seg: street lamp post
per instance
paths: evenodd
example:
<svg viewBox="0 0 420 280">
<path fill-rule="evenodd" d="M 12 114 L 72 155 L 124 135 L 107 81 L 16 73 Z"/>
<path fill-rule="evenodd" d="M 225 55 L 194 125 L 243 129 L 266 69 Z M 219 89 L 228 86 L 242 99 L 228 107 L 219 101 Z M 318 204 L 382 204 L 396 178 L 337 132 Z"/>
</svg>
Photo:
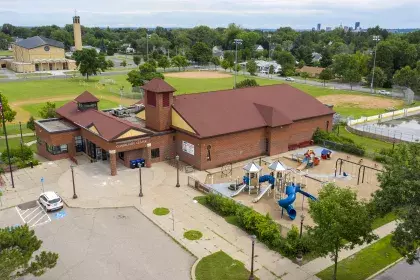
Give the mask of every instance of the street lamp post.
<svg viewBox="0 0 420 280">
<path fill-rule="evenodd" d="M 178 188 L 180 187 L 179 180 L 179 155 L 176 155 L 175 160 L 176 158 L 176 162 L 177 176 L 177 182 L 176 187 Z"/>
<path fill-rule="evenodd" d="M 301 244 L 300 242 L 297 254 L 296 259 L 298 263 L 301 263 L 303 258 L 303 254 Z M 302 236 L 303 228 L 303 224 L 305 216 L 302 213 L 300 217 L 301 218 L 300 227 L 300 232 L 299 237 L 301 240 Z"/>
<path fill-rule="evenodd" d="M 271 36 L 272 38 L 271 34 L 268 34 L 267 36 L 269 39 L 269 56 L 268 57 L 270 62 L 271 58 Z"/>
<path fill-rule="evenodd" d="M 243 41 L 242 39 L 234 39 L 235 47 L 235 67 L 234 71 L 235 69 L 234 84 L 234 88 L 236 88 L 237 72 L 237 53 L 238 45 L 241 45 Z"/>
<path fill-rule="evenodd" d="M 255 279 L 254 276 L 254 249 L 255 245 L 256 237 L 257 236 L 253 235 L 251 237 L 252 242 L 251 265 L 251 270 L 249 278 L 249 280 L 253 280 Z"/>
<path fill-rule="evenodd" d="M 139 166 L 139 182 L 140 186 L 139 197 L 143 197 L 142 184 L 142 170 L 141 172 L 142 168 L 140 164 Z"/>
<path fill-rule="evenodd" d="M 152 36 L 150 34 L 146 33 L 146 47 L 147 51 L 146 49 L 147 53 L 147 63 L 149 60 L 149 52 L 148 43 L 148 39 Z"/>
<path fill-rule="evenodd" d="M 78 197 L 76 193 L 75 187 L 74 172 L 74 165 L 69 166 L 71 167 L 72 178 L 73 192 L 73 199 L 79 198 Z"/>
<path fill-rule="evenodd" d="M 371 88 L 371 94 L 375 93 L 374 92 L 374 78 L 376 63 L 377 46 L 378 41 L 380 41 L 380 37 L 378 35 L 374 35 L 373 37 L 373 41 L 375 41 L 375 47 L 374 62 L 372 71 Z"/>
<path fill-rule="evenodd" d="M 305 217 L 302 213 L 300 217 L 301 218 L 300 229 L 300 235 L 299 235 L 301 239 L 302 237 L 303 224 L 304 220 Z"/>
</svg>

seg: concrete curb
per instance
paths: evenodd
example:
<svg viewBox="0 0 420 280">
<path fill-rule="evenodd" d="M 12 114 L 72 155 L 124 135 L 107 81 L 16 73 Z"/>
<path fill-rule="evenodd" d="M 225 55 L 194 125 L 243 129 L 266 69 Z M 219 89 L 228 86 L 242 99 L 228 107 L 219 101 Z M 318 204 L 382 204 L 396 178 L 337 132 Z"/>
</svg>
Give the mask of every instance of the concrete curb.
<svg viewBox="0 0 420 280">
<path fill-rule="evenodd" d="M 191 269 L 191 278 L 192 280 L 196 280 L 196 268 L 198 264 L 201 260 L 203 258 L 197 258 L 197 259 L 193 265 Z"/>
<path fill-rule="evenodd" d="M 401 257 L 401 258 L 394 262 L 390 264 L 384 268 L 380 270 L 374 274 L 370 276 L 367 278 L 365 279 L 368 280 L 372 279 L 382 273 L 386 270 L 400 262 L 405 258 L 403 257 Z"/>
</svg>

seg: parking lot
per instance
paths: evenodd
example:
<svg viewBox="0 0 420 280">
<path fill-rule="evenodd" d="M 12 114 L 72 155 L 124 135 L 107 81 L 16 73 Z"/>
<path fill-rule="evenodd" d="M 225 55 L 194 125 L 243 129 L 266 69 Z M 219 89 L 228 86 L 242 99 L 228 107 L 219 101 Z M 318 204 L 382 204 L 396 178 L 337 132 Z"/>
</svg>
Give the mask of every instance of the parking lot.
<svg viewBox="0 0 420 280">
<path fill-rule="evenodd" d="M 51 280 L 114 279 L 190 279 L 190 271 L 195 258 L 176 243 L 156 226 L 134 208 L 102 209 L 91 209 L 65 208 L 57 212 L 45 213 L 35 201 L 30 204 L 0 211 L 0 227 L 22 225 L 24 220 L 36 233 L 43 242 L 42 249 L 59 253 L 59 260 L 57 266 L 39 278 Z M 25 277 L 24 279 L 32 279 L 32 277 Z"/>
</svg>

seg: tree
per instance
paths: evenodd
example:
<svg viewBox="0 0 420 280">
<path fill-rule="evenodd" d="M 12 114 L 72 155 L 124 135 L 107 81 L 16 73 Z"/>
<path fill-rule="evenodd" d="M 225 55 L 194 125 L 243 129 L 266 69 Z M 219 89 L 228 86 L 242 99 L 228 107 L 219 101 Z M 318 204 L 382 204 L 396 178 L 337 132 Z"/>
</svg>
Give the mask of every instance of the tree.
<svg viewBox="0 0 420 280">
<path fill-rule="evenodd" d="M 285 76 L 290 76 L 294 75 L 294 72 L 296 61 L 295 57 L 289 52 L 285 51 L 281 51 L 279 52 L 275 52 L 274 56 L 275 56 L 277 62 L 281 65 L 282 69 L 282 74 Z"/>
<path fill-rule="evenodd" d="M 141 57 L 138 55 L 134 55 L 133 57 L 133 61 L 135 65 L 139 65 L 141 61 Z"/>
<path fill-rule="evenodd" d="M 330 253 L 334 258 L 334 269 L 333 280 L 336 280 L 338 258 L 339 252 L 343 249 L 353 248 L 356 245 L 360 245 L 366 242 L 369 243 L 377 237 L 372 232 L 372 218 L 364 201 L 359 201 L 355 192 L 346 188 L 342 188 L 330 183 L 322 188 L 319 194 L 318 201 L 309 201 L 310 207 L 309 212 L 316 226 L 309 228 L 308 234 L 313 243 L 313 250 L 321 256 L 326 256 Z"/>
<path fill-rule="evenodd" d="M 230 66 L 230 62 L 228 60 L 224 59 L 221 63 L 221 67 L 226 71 Z"/>
<path fill-rule="evenodd" d="M 164 69 L 164 72 L 171 64 L 171 63 L 167 56 L 161 56 L 158 61 L 158 66 Z"/>
<path fill-rule="evenodd" d="M 392 211 L 396 211 L 399 222 L 392 238 L 392 245 L 412 264 L 414 260 L 419 260 L 419 256 L 416 252 L 420 243 L 420 209 L 420 174 L 419 170 L 420 164 L 420 143 L 412 143 L 408 144 L 398 144 L 395 149 L 388 152 L 389 159 L 384 164 L 382 169 L 384 172 L 378 174 L 379 190 L 374 193 L 372 205 L 375 214 L 384 215 Z"/>
<path fill-rule="evenodd" d="M 397 71 L 395 74 L 393 78 L 394 83 L 400 86 L 406 87 L 412 89 L 414 92 L 419 93 L 420 91 L 420 74 L 418 70 L 416 69 L 411 69 L 411 66 L 407 66 Z"/>
<path fill-rule="evenodd" d="M 106 61 L 107 65 L 108 70 L 109 69 L 114 67 L 114 62 L 112 60 L 108 60 Z"/>
<path fill-rule="evenodd" d="M 246 67 L 247 71 L 251 74 L 250 75 L 254 76 L 257 70 L 257 65 L 255 61 L 253 60 L 249 61 L 248 60 Z"/>
<path fill-rule="evenodd" d="M 362 76 L 361 76 L 360 72 L 356 69 L 349 69 L 344 72 L 343 79 L 344 81 L 349 83 L 352 91 L 353 84 L 360 82 Z"/>
<path fill-rule="evenodd" d="M 6 98 L 3 94 L 2 95 L 0 90 L 1 101 L 1 105 L 3 108 L 4 115 L 5 119 L 5 121 L 10 122 L 11 122 L 14 120 L 17 113 L 16 111 L 12 110 L 10 106 L 9 105 L 7 97 Z"/>
<path fill-rule="evenodd" d="M 54 118 L 57 116 L 56 113 L 56 104 L 52 102 L 46 102 L 46 103 L 39 111 L 39 115 L 44 119 Z"/>
<path fill-rule="evenodd" d="M 73 55 L 76 61 L 76 65 L 79 67 L 79 71 L 88 81 L 90 75 L 96 75 L 100 71 L 105 71 L 107 68 L 107 63 L 104 56 L 97 53 L 95 49 L 81 49 L 83 50 L 76 51 Z"/>
<path fill-rule="evenodd" d="M 127 66 L 127 63 L 125 59 L 120 63 L 120 66 L 125 67 Z"/>
<path fill-rule="evenodd" d="M 374 74 L 374 87 L 382 87 L 384 84 L 387 78 L 385 73 L 381 68 L 377 67 L 375 67 Z M 369 83 L 370 84 L 372 80 L 373 71 L 372 73 L 372 71 L 367 75 L 366 79 Z"/>
<path fill-rule="evenodd" d="M 269 67 L 269 74 L 272 76 L 274 73 L 274 65 L 271 64 Z"/>
<path fill-rule="evenodd" d="M 305 81 L 306 84 L 307 77 L 308 79 L 310 77 L 310 74 L 307 72 L 301 72 L 300 75 Z"/>
<path fill-rule="evenodd" d="M 145 84 L 146 82 L 151 80 L 154 78 L 159 78 L 164 79 L 164 77 L 161 73 L 157 72 L 155 67 L 149 63 L 145 63 L 139 66 L 139 70 L 133 70 L 128 73 L 127 81 L 134 87 L 137 86 L 141 86 Z"/>
<path fill-rule="evenodd" d="M 43 275 L 47 270 L 55 267 L 59 256 L 55 253 L 43 251 L 37 255 L 33 256 L 36 251 L 40 249 L 42 241 L 37 238 L 34 231 L 29 229 L 28 225 L 13 227 L 7 227 L 0 230 L 1 249 L 0 260 L 0 278 L 5 280 L 18 279 L 26 275 L 32 275 L 36 277 Z"/>
<path fill-rule="evenodd" d="M 204 43 L 203 42 L 199 42 L 194 44 L 191 50 L 191 55 L 193 60 L 199 64 L 203 65 L 204 64 L 208 63 L 211 60 L 212 56 L 212 51 L 210 47 Z"/>
<path fill-rule="evenodd" d="M 35 131 L 35 120 L 33 116 L 30 116 L 30 117 L 26 125 L 28 129 L 32 130 L 30 131 Z"/>
<path fill-rule="evenodd" d="M 219 57 L 213 56 L 215 57 L 212 57 L 211 61 L 214 65 L 215 66 L 215 70 L 218 68 L 216 67 L 220 65 L 220 61 Z"/>
<path fill-rule="evenodd" d="M 328 81 L 334 78 L 334 75 L 332 70 L 330 69 L 332 68 L 326 68 L 320 73 L 319 78 L 322 79 L 324 82 L 324 87 L 326 83 L 326 81 Z"/>
<path fill-rule="evenodd" d="M 178 68 L 180 72 L 181 67 L 186 68 L 184 67 L 188 66 L 188 62 L 185 56 L 179 55 L 178 55 L 172 58 L 172 65 Z"/>
<path fill-rule="evenodd" d="M 259 86 L 259 85 L 256 81 L 255 79 L 254 79 L 246 79 L 242 81 L 237 83 L 236 86 L 236 88 L 254 87 Z"/>
</svg>

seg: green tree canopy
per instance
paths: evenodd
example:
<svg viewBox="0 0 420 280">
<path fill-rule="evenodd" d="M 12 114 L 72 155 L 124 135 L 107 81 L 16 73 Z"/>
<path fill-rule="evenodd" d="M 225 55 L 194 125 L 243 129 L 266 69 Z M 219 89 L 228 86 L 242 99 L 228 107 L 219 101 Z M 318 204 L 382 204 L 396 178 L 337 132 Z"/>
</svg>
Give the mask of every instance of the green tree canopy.
<svg viewBox="0 0 420 280">
<path fill-rule="evenodd" d="M 226 71 L 230 66 L 230 62 L 229 61 L 224 59 L 221 63 L 221 67 Z"/>
<path fill-rule="evenodd" d="M 134 55 L 133 57 L 133 61 L 135 65 L 139 65 L 141 61 L 141 57 L 138 55 Z"/>
<path fill-rule="evenodd" d="M 171 63 L 167 56 L 161 56 L 158 61 L 158 66 L 164 69 L 165 72 L 166 68 L 170 67 Z"/>
<path fill-rule="evenodd" d="M 387 77 L 385 73 L 381 68 L 377 67 L 375 67 L 374 80 L 374 87 L 382 87 L 387 79 Z M 371 83 L 372 79 L 373 72 L 372 71 L 367 75 L 366 79 L 369 84 Z"/>
<path fill-rule="evenodd" d="M 334 74 L 332 70 L 330 69 L 332 68 L 326 68 L 320 73 L 319 78 L 323 80 L 324 84 L 325 87 L 326 80 L 327 81 L 332 80 L 334 78 Z"/>
<path fill-rule="evenodd" d="M 55 267 L 58 259 L 58 254 L 50 252 L 42 251 L 38 254 L 34 256 L 33 254 L 41 248 L 42 241 L 37 238 L 34 231 L 29 229 L 27 225 L 11 228 L 9 227 L 0 229 L 0 238 L 1 242 L 0 247 L 0 279 L 9 280 L 18 279 L 26 275 L 32 275 L 36 277 L 43 275 L 47 270 Z"/>
<path fill-rule="evenodd" d="M 28 129 L 32 130 L 30 131 L 35 131 L 35 120 L 33 116 L 30 116 L 30 117 L 26 125 Z"/>
<path fill-rule="evenodd" d="M 220 61 L 219 57 L 213 56 L 215 57 L 212 57 L 211 61 L 214 65 L 215 67 L 215 71 L 217 67 L 218 66 L 220 65 Z"/>
<path fill-rule="evenodd" d="M 411 67 L 410 66 L 406 66 L 400 70 L 398 70 L 395 74 L 393 78 L 394 83 L 400 86 L 411 88 L 414 92 L 419 93 L 420 93 L 420 73 L 415 69 L 411 69 Z"/>
<path fill-rule="evenodd" d="M 202 42 L 197 42 L 199 43 L 194 44 L 191 50 L 191 55 L 193 60 L 202 65 L 207 63 L 211 60 L 212 56 L 212 51 L 210 47 L 209 46 Z"/>
<path fill-rule="evenodd" d="M 247 62 L 246 67 L 247 71 L 252 75 L 256 75 L 255 74 L 257 70 L 257 65 L 255 61 L 253 60 L 251 60 Z"/>
<path fill-rule="evenodd" d="M 152 65 L 151 64 L 147 62 L 139 66 L 139 70 L 132 70 L 126 75 L 128 75 L 127 80 L 133 87 L 140 86 L 144 85 L 146 82 L 151 80 L 154 78 L 160 78 L 164 79 L 164 77 L 161 73 L 157 72 L 156 68 Z"/>
<path fill-rule="evenodd" d="M 172 58 L 172 65 L 178 68 L 180 72 L 181 67 L 184 68 L 187 66 L 188 66 L 188 62 L 185 56 L 179 55 L 178 55 Z"/>
<path fill-rule="evenodd" d="M 100 71 L 105 71 L 107 68 L 107 63 L 104 56 L 97 53 L 95 49 L 82 49 L 84 50 L 76 51 L 73 55 L 76 61 L 76 64 L 79 68 L 79 72 L 88 79 L 92 75 L 96 75 Z"/>
<path fill-rule="evenodd" d="M 46 102 L 46 104 L 39 110 L 39 114 L 41 118 L 46 119 L 50 118 L 54 118 L 57 116 L 56 111 L 56 104 L 53 102 Z"/>
<path fill-rule="evenodd" d="M 14 120 L 17 113 L 16 111 L 12 110 L 10 106 L 9 105 L 7 97 L 0 92 L 1 100 L 1 107 L 2 105 L 5 121 L 10 122 L 11 122 Z"/>
<path fill-rule="evenodd" d="M 256 81 L 255 79 L 254 79 L 246 79 L 242 81 L 237 83 L 236 86 L 236 88 L 254 87 L 259 86 L 259 85 Z"/>
<path fill-rule="evenodd" d="M 315 224 L 313 227 L 309 227 L 308 234 L 313 243 L 313 250 L 321 256 L 333 255 L 335 266 L 333 278 L 331 279 L 336 280 L 337 265 L 339 252 L 343 249 L 353 248 L 354 246 L 362 244 L 366 242 L 369 243 L 376 238 L 371 229 L 372 223 L 372 217 L 369 212 L 366 203 L 357 199 L 356 193 L 351 190 L 346 188 L 341 188 L 331 183 L 322 188 L 319 193 L 318 200 L 309 202 L 310 206 L 309 212 Z"/>
<path fill-rule="evenodd" d="M 392 244 L 403 256 L 407 257 L 408 262 L 412 264 L 414 260 L 419 260 L 419 256 L 416 252 L 420 244 L 420 168 L 420 143 L 414 143 L 410 144 L 400 144 L 396 146 L 394 150 L 389 152 L 389 158 L 383 166 L 384 173 L 378 173 L 378 178 L 380 185 L 380 189 L 374 194 L 373 205 L 377 213 L 383 215 L 392 211 L 397 212 L 399 222 L 392 238 Z"/>
<path fill-rule="evenodd" d="M 300 75 L 305 81 L 306 84 L 307 77 L 308 79 L 310 77 L 310 74 L 307 72 L 301 72 Z"/>
<path fill-rule="evenodd" d="M 352 89 L 354 84 L 360 82 L 362 77 L 360 73 L 357 69 L 347 69 L 344 73 L 343 77 L 343 81 L 348 82 L 350 85 L 352 91 Z"/>
</svg>

